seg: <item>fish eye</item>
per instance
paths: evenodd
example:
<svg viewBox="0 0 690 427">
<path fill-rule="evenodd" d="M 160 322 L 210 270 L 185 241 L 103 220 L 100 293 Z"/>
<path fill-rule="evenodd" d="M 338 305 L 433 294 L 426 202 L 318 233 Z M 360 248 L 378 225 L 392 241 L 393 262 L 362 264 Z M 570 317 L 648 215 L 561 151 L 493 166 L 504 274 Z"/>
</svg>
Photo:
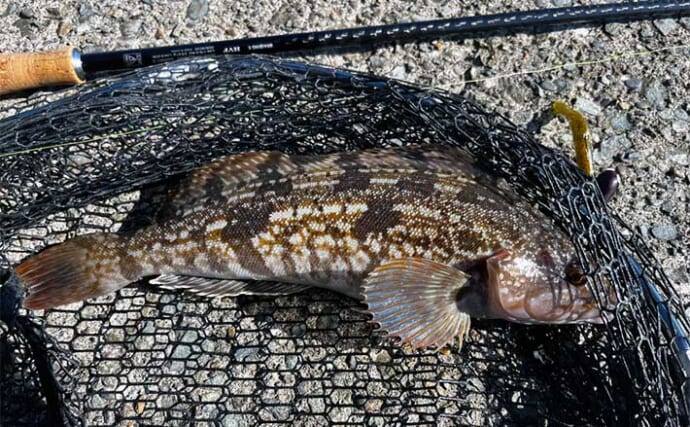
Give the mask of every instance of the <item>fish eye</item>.
<svg viewBox="0 0 690 427">
<path fill-rule="evenodd" d="M 574 286 L 580 287 L 586 284 L 587 280 L 586 276 L 583 272 L 580 267 L 572 263 L 566 266 L 565 273 L 565 277 L 567 282 Z"/>
</svg>

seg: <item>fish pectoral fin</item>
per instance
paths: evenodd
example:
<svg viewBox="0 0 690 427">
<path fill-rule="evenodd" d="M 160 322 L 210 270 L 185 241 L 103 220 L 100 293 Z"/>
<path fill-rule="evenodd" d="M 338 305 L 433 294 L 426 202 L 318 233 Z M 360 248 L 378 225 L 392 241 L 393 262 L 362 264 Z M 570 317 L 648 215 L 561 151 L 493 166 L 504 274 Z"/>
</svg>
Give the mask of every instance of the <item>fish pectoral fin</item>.
<svg viewBox="0 0 690 427">
<path fill-rule="evenodd" d="M 150 280 L 149 283 L 165 289 L 176 290 L 184 290 L 205 296 L 228 296 L 251 295 L 286 295 L 300 292 L 308 288 L 308 285 L 291 284 L 279 282 L 259 281 L 250 280 L 244 281 L 229 279 L 220 279 L 194 276 L 172 275 L 162 275 Z"/>
<path fill-rule="evenodd" d="M 457 308 L 456 300 L 459 292 L 468 282 L 471 277 L 460 270 L 448 265 L 420 258 L 406 258 L 387 262 L 374 269 L 365 279 L 362 286 L 363 300 L 367 307 L 366 311 L 373 316 L 372 322 L 378 323 L 388 336 L 400 337 L 402 343 L 409 343 L 413 348 L 432 347 L 440 348 L 451 342 L 454 337 L 458 336 L 460 348 L 469 331 L 470 316 Z"/>
</svg>

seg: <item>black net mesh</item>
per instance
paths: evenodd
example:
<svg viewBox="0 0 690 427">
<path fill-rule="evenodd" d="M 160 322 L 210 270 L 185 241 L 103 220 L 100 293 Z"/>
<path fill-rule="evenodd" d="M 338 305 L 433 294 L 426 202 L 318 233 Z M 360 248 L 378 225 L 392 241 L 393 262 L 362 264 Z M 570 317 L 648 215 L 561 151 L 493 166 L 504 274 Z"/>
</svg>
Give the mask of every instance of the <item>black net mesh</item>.
<svg viewBox="0 0 690 427">
<path fill-rule="evenodd" d="M 263 424 L 320 425 L 686 425 L 687 339 L 688 323 L 673 288 L 642 241 L 607 209 L 598 187 L 567 158 L 534 142 L 531 136 L 505 119 L 458 96 L 363 74 L 258 57 L 244 57 L 179 62 L 103 79 L 51 100 L 41 95 L 6 110 L 0 126 L 0 279 L 2 293 L 0 414 L 6 425 L 189 425 L 249 426 Z M 319 289 L 278 298 L 245 297 L 208 299 L 151 289 L 141 282 L 112 295 L 40 313 L 17 309 L 21 292 L 12 268 L 29 253 L 80 234 L 140 227 L 150 221 L 164 203 L 161 190 L 181 174 L 224 154 L 249 150 L 275 149 L 293 153 L 317 153 L 424 142 L 458 144 L 476 155 L 485 169 L 506 179 L 514 189 L 546 212 L 571 234 L 596 290 L 614 286 L 619 304 L 600 301 L 612 318 L 606 326 L 522 326 L 500 321 L 475 321 L 468 341 L 462 351 L 407 351 L 378 335 L 354 302 Z"/>
</svg>

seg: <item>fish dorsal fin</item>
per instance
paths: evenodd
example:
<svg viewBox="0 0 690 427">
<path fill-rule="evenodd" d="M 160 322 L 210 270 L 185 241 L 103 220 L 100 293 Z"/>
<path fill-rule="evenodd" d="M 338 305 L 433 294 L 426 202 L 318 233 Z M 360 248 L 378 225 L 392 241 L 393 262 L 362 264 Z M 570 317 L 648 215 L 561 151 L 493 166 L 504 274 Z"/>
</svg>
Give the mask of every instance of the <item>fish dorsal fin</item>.
<svg viewBox="0 0 690 427">
<path fill-rule="evenodd" d="M 420 258 L 405 258 L 384 263 L 375 269 L 366 277 L 362 286 L 363 299 L 369 313 L 373 316 L 372 321 L 379 324 L 382 330 L 386 331 L 388 336 L 400 337 L 402 343 L 409 343 L 413 348 L 432 347 L 441 348 L 458 336 L 461 345 L 469 330 L 470 320 L 469 315 L 459 310 L 456 304 L 458 291 L 466 285 L 470 276 L 451 266 Z"/>
<path fill-rule="evenodd" d="M 148 281 L 149 283 L 165 289 L 176 290 L 184 290 L 205 296 L 228 296 L 251 295 L 286 295 L 300 292 L 310 287 L 305 285 L 283 283 L 279 282 L 257 281 L 243 281 L 228 279 L 220 279 L 192 276 L 170 275 L 162 275 Z"/>
<path fill-rule="evenodd" d="M 200 203 L 207 201 L 220 199 L 223 194 L 229 190 L 233 190 L 253 181 L 267 176 L 277 178 L 290 174 L 295 169 L 295 165 L 286 154 L 275 151 L 261 151 L 234 154 L 220 159 L 195 169 L 185 176 L 170 190 L 168 211 L 178 216 L 183 215 Z"/>
<path fill-rule="evenodd" d="M 164 211 L 176 217 L 183 216 L 197 209 L 200 204 L 210 204 L 250 183 L 275 180 L 279 184 L 280 179 L 288 179 L 300 174 L 309 174 L 332 170 L 341 170 L 383 168 L 412 168 L 422 170 L 440 170 L 474 179 L 482 174 L 472 165 L 473 161 L 470 155 L 456 147 L 431 144 L 421 144 L 392 148 L 382 148 L 354 151 L 347 151 L 322 155 L 290 155 L 276 151 L 264 151 L 240 153 L 227 156 L 196 169 L 185 176 L 174 186 L 169 189 L 168 205 Z"/>
</svg>

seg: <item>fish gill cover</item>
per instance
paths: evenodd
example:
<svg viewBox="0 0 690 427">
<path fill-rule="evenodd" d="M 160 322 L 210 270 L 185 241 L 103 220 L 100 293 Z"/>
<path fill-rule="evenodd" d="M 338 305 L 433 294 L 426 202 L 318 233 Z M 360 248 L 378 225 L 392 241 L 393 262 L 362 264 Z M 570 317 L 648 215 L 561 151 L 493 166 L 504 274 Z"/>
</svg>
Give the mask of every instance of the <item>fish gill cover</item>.
<svg viewBox="0 0 690 427">
<path fill-rule="evenodd" d="M 472 425 L 686 425 L 687 321 L 673 288 L 640 238 L 607 208 L 599 190 L 567 157 L 537 144 L 530 135 L 502 117 L 460 97 L 370 75 L 259 57 L 238 57 L 179 62 L 103 79 L 55 99 L 39 96 L 4 112 L 0 127 L 0 302 L 0 421 L 5 425 L 184 425 L 193 420 L 201 425 Z M 13 269 L 20 260 L 46 246 L 89 232 L 135 229 L 148 223 L 164 203 L 164 190 L 177 176 L 222 155 L 251 150 L 278 150 L 290 153 L 318 153 L 418 143 L 451 143 L 473 153 L 485 170 L 502 178 L 570 233 L 596 292 L 614 286 L 619 304 L 601 301 L 611 320 L 604 326 L 522 326 L 500 321 L 476 321 L 462 351 L 406 350 L 377 334 L 355 301 L 318 289 L 282 297 L 204 298 L 152 288 L 142 282 L 110 295 L 40 313 L 20 309 L 21 290 Z"/>
</svg>

